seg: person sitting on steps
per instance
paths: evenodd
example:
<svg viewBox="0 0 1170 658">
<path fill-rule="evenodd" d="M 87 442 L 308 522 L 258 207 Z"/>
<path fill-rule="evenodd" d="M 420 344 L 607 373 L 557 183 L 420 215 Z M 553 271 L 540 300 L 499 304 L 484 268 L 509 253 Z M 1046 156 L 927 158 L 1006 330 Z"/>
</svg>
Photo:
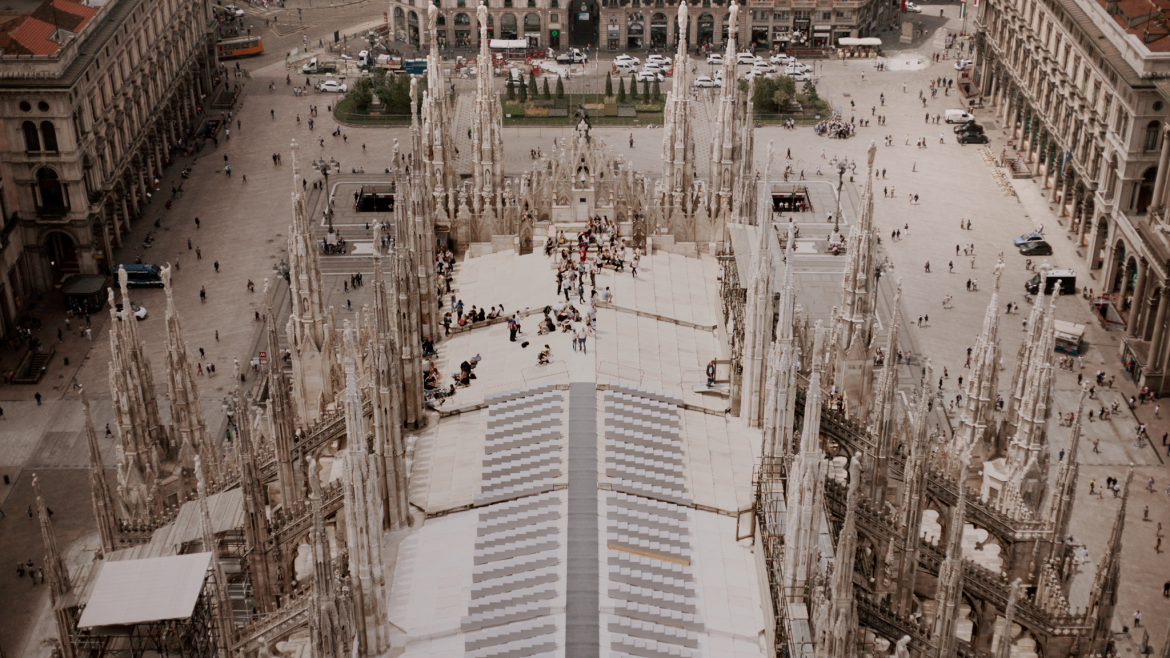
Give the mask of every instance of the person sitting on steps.
<svg viewBox="0 0 1170 658">
<path fill-rule="evenodd" d="M 546 343 L 545 349 L 540 352 L 538 356 L 538 365 L 544 365 L 548 364 L 551 360 L 551 348 Z"/>
</svg>

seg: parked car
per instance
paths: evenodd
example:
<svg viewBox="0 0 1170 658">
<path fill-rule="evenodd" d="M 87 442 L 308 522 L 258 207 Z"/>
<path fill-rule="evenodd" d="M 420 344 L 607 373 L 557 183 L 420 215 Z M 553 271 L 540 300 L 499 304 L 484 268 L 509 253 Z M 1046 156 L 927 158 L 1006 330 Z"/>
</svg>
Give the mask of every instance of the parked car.
<svg viewBox="0 0 1170 658">
<path fill-rule="evenodd" d="M 657 62 L 648 61 L 642 66 L 642 70 L 645 71 L 650 70 L 658 72 L 663 72 L 664 68 L 662 65 Z"/>
<path fill-rule="evenodd" d="M 954 68 L 959 71 L 969 70 L 973 65 L 973 60 L 964 59 L 960 60 L 954 64 Z"/>
<path fill-rule="evenodd" d="M 1019 247 L 1024 244 L 1035 242 L 1042 242 L 1046 240 L 1040 232 L 1030 232 L 1017 237 L 1013 239 L 1014 246 Z"/>
<path fill-rule="evenodd" d="M 655 62 L 663 68 L 669 67 L 672 63 L 671 58 L 657 54 L 652 54 L 647 57 L 647 63 Z"/>
<path fill-rule="evenodd" d="M 640 65 L 640 59 L 624 54 L 615 57 L 614 64 L 617 66 L 636 66 Z"/>
<path fill-rule="evenodd" d="M 348 88 L 346 84 L 338 82 L 334 80 L 326 80 L 317 85 L 317 89 L 319 92 L 344 93 L 348 91 Z"/>
<path fill-rule="evenodd" d="M 795 81 L 801 82 L 810 81 L 812 80 L 812 75 L 806 72 L 798 73 L 785 74 L 790 78 Z"/>
<path fill-rule="evenodd" d="M 1045 241 L 1027 243 L 1019 247 L 1019 251 L 1021 255 L 1030 256 L 1051 255 L 1053 252 L 1051 245 Z"/>
<path fill-rule="evenodd" d="M 707 76 L 700 76 L 695 79 L 692 86 L 703 88 L 721 87 L 721 83 Z"/>
<path fill-rule="evenodd" d="M 752 66 L 752 70 L 754 71 L 766 73 L 773 73 L 777 71 L 777 68 L 771 64 L 764 61 L 756 61 Z"/>
<path fill-rule="evenodd" d="M 131 302 L 131 310 L 134 316 L 138 320 L 145 320 L 148 314 L 146 308 L 141 307 L 135 303 Z M 118 302 L 115 306 L 115 310 L 117 311 L 117 316 L 120 321 L 123 317 L 123 304 Z"/>
<path fill-rule="evenodd" d="M 787 55 L 780 53 L 774 55 L 769 58 L 770 63 L 780 65 L 786 64 L 790 59 Z"/>
<path fill-rule="evenodd" d="M 916 4 L 912 2 L 906 2 L 906 12 L 921 13 L 922 11 L 921 7 Z"/>
<path fill-rule="evenodd" d="M 636 81 L 645 81 L 652 82 L 657 81 L 662 83 L 665 79 L 665 75 L 660 70 L 644 69 L 636 74 Z"/>
<path fill-rule="evenodd" d="M 964 124 L 970 123 L 974 121 L 975 117 L 971 114 L 959 109 L 949 109 L 945 111 L 944 118 L 946 123 L 951 124 L 955 124 L 959 123 Z"/>
<path fill-rule="evenodd" d="M 756 57 L 754 53 L 748 52 L 741 52 L 737 54 L 737 64 L 751 64 L 755 62 Z"/>
<path fill-rule="evenodd" d="M 245 16 L 245 12 L 237 6 L 233 5 L 228 5 L 223 8 L 230 16 L 237 17 L 241 17 Z"/>
<path fill-rule="evenodd" d="M 791 59 L 786 63 L 785 68 L 794 70 L 796 72 L 809 72 L 813 69 L 811 66 L 801 63 L 794 59 Z"/>
<path fill-rule="evenodd" d="M 556 57 L 556 61 L 561 64 L 583 64 L 587 62 L 589 56 L 578 49 L 574 48 Z"/>
<path fill-rule="evenodd" d="M 961 144 L 986 144 L 990 141 L 988 137 L 981 133 L 961 133 L 957 135 L 957 141 Z"/>
<path fill-rule="evenodd" d="M 957 134 L 964 133 L 972 133 L 983 134 L 984 130 L 982 126 L 973 122 L 959 125 L 954 128 L 954 132 Z"/>
<path fill-rule="evenodd" d="M 721 54 L 716 53 L 708 55 L 707 59 L 707 63 L 711 65 L 723 65 L 723 58 Z"/>
</svg>

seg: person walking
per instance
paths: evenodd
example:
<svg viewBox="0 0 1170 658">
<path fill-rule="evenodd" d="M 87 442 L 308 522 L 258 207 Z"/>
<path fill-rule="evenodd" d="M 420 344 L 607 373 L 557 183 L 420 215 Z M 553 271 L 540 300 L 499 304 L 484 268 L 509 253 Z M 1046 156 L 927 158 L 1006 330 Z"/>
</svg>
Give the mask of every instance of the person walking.
<svg viewBox="0 0 1170 658">
<path fill-rule="evenodd" d="M 706 368 L 707 382 L 707 387 L 709 388 L 713 386 L 715 382 L 716 368 L 716 362 L 713 358 L 708 364 Z"/>
<path fill-rule="evenodd" d="M 42 397 L 41 393 L 37 392 L 36 392 L 34 396 L 37 406 L 41 406 L 42 404 Z M 31 511 L 31 506 L 30 509 Z"/>
</svg>

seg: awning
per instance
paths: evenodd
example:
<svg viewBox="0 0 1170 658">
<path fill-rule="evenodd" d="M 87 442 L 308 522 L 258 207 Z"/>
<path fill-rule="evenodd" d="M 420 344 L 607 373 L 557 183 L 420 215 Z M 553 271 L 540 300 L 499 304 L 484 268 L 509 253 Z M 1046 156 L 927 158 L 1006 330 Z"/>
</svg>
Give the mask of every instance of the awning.
<svg viewBox="0 0 1170 658">
<path fill-rule="evenodd" d="M 872 37 L 868 38 L 863 38 L 843 37 L 839 39 L 839 45 L 844 46 L 881 46 L 882 42 L 880 38 L 876 38 Z"/>
<path fill-rule="evenodd" d="M 525 39 L 491 39 L 489 42 L 489 47 L 494 49 L 527 48 L 529 42 Z"/>
<path fill-rule="evenodd" d="M 104 626 L 133 624 L 172 619 L 186 619 L 190 617 L 201 593 L 212 555 L 209 551 L 193 554 L 105 563 L 77 627 L 82 629 Z"/>
<path fill-rule="evenodd" d="M 831 25 L 819 25 L 813 27 L 814 31 L 821 32 L 826 32 L 831 31 L 832 27 Z"/>
</svg>

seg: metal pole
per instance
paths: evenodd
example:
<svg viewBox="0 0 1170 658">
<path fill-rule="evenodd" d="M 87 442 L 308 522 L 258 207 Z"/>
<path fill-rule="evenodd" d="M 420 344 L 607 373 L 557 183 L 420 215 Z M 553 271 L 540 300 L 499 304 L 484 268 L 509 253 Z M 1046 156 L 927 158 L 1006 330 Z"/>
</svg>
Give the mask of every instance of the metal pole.
<svg viewBox="0 0 1170 658">
<path fill-rule="evenodd" d="M 838 163 L 839 181 L 837 192 L 837 207 L 834 220 L 835 224 L 834 229 L 834 234 L 839 234 L 839 224 L 841 213 L 841 196 L 843 184 L 843 178 L 846 168 L 844 162 Z"/>
</svg>

